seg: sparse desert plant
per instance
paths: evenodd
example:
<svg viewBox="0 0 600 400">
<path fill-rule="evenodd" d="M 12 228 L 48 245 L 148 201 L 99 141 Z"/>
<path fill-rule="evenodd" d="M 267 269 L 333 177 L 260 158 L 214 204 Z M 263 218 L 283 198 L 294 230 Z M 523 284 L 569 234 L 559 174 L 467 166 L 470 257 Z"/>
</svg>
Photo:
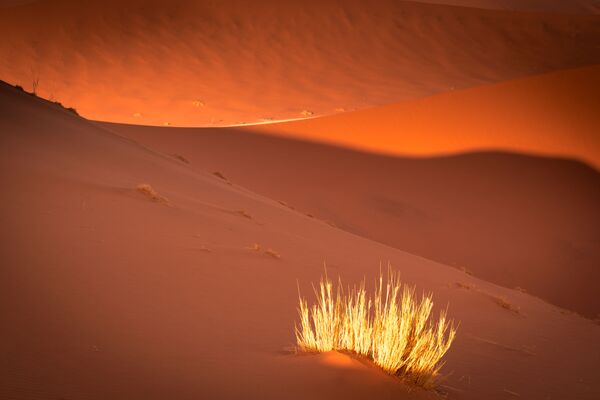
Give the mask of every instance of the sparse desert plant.
<svg viewBox="0 0 600 400">
<path fill-rule="evenodd" d="M 173 154 L 173 157 L 187 164 L 190 164 L 190 161 L 186 158 L 183 156 L 179 154 Z"/>
<path fill-rule="evenodd" d="M 153 201 L 161 203 L 168 203 L 168 199 L 162 196 L 155 191 L 149 184 L 144 183 L 136 185 L 136 189 L 137 191 Z"/>
<path fill-rule="evenodd" d="M 244 210 L 236 210 L 234 213 L 245 218 L 249 219 L 253 219 L 251 215 Z"/>
<path fill-rule="evenodd" d="M 39 84 L 39 77 L 37 77 L 32 80 L 32 93 L 36 95 L 37 95 L 37 91 Z"/>
<path fill-rule="evenodd" d="M 32 94 L 36 95 L 37 97 L 37 90 L 39 86 L 40 77 L 39 76 L 38 70 L 32 65 L 31 67 L 30 65 L 30 70 L 32 85 Z"/>
<path fill-rule="evenodd" d="M 255 243 L 251 246 L 245 247 L 249 250 L 251 250 L 260 253 L 260 252 L 264 253 L 264 254 L 276 259 L 280 259 L 281 255 L 277 252 L 274 250 L 270 248 L 263 250 L 262 246 L 257 243 Z"/>
<path fill-rule="evenodd" d="M 511 303 L 505 298 L 485 291 L 480 289 L 475 285 L 471 283 L 455 282 L 456 287 L 467 290 L 473 291 L 487 297 L 502 308 L 511 312 L 517 315 L 521 315 L 520 307 L 515 305 Z"/>
<path fill-rule="evenodd" d="M 476 288 L 476 286 L 474 284 L 470 283 L 460 282 L 456 282 L 455 285 L 459 288 L 465 289 L 468 290 L 475 290 Z"/>
<path fill-rule="evenodd" d="M 489 297 L 498 305 L 504 309 L 505 309 L 515 314 L 521 314 L 520 307 L 517 306 L 509 302 L 506 298 L 494 295 L 488 294 Z"/>
<path fill-rule="evenodd" d="M 223 180 L 228 181 L 228 179 L 220 172 L 219 171 L 215 171 L 214 173 L 213 171 L 213 175 L 214 175 L 219 178 Z"/>
<path fill-rule="evenodd" d="M 254 243 L 253 245 L 247 247 L 247 249 L 255 251 L 260 252 L 262 248 L 261 247 L 258 243 Z"/>
<path fill-rule="evenodd" d="M 202 245 L 197 249 L 200 251 L 204 252 L 208 252 L 208 253 L 212 252 L 212 250 L 204 245 Z"/>
<path fill-rule="evenodd" d="M 77 116 L 79 116 L 79 114 L 75 108 L 71 107 L 65 107 L 61 105 L 63 104 L 59 103 L 59 105 L 60 105 L 66 109 L 68 111 L 76 115 Z"/>
<path fill-rule="evenodd" d="M 464 266 L 461 266 L 457 267 L 457 268 L 466 274 L 471 275 L 473 275 L 471 271 L 465 267 Z"/>
<path fill-rule="evenodd" d="M 282 258 L 281 257 L 281 255 L 277 252 L 270 248 L 269 248 L 263 252 L 268 256 L 278 259 Z"/>
<path fill-rule="evenodd" d="M 326 352 L 334 350 L 349 351 L 368 358 L 389 374 L 401 376 L 425 388 L 434 387 L 439 377 L 439 371 L 443 364 L 441 360 L 451 346 L 456 334 L 456 329 L 452 321 L 447 320 L 445 311 L 441 312 L 436 324 L 429 319 L 433 305 L 432 296 L 424 294 L 419 301 L 415 296 L 414 289 L 401 284 L 398 274 L 389 269 L 386 283 L 381 273 L 372 296 L 367 294 L 364 281 L 357 287 L 348 288 L 345 293 L 339 280 L 336 289 L 326 275 L 320 279 L 319 287 L 315 288 L 316 304 L 309 306 L 306 300 L 300 296 L 298 310 L 301 324 L 295 328 L 298 348 L 302 351 Z"/>
</svg>

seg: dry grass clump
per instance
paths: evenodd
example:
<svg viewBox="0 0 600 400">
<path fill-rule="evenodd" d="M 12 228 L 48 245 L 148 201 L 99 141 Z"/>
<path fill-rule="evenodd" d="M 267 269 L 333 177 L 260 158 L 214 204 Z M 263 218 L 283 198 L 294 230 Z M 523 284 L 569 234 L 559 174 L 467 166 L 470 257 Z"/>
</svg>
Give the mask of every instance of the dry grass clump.
<svg viewBox="0 0 600 400">
<path fill-rule="evenodd" d="M 235 214 L 243 217 L 249 219 L 253 219 L 251 215 L 244 210 L 238 210 L 234 211 Z"/>
<path fill-rule="evenodd" d="M 492 300 L 493 301 L 502 308 L 507 310 L 515 314 L 519 314 L 520 316 L 521 312 L 520 307 L 517 306 L 511 303 L 503 297 L 492 295 L 488 295 Z"/>
<path fill-rule="evenodd" d="M 300 326 L 295 330 L 298 347 L 304 351 L 326 352 L 333 350 L 346 350 L 370 358 L 387 373 L 404 377 L 423 387 L 430 388 L 434 386 L 439 375 L 439 370 L 443 364 L 440 360 L 449 349 L 456 335 L 456 330 L 452 322 L 447 320 L 445 311 L 441 312 L 436 324 L 429 320 L 433 304 L 431 295 L 423 295 L 418 302 L 413 289 L 402 285 L 398 275 L 389 269 L 386 284 L 381 273 L 373 296 L 367 294 L 364 281 L 357 287 L 349 288 L 345 294 L 339 281 L 334 295 L 334 286 L 327 276 L 320 279 L 319 288 L 315 288 L 317 303 L 309 307 L 305 299 L 300 296 L 299 305 Z"/>
<path fill-rule="evenodd" d="M 220 179 L 224 180 L 225 181 L 229 182 L 228 178 L 225 177 L 221 172 L 217 171 L 213 172 L 213 174 L 214 175 Z"/>
<path fill-rule="evenodd" d="M 280 259 L 281 255 L 277 252 L 274 250 L 270 248 L 268 248 L 264 250 L 263 249 L 258 243 L 254 243 L 252 246 L 248 246 L 247 249 L 260 253 L 264 253 L 264 254 L 276 259 Z"/>
<path fill-rule="evenodd" d="M 263 249 L 262 248 L 258 243 L 254 243 L 253 245 L 246 247 L 250 250 L 257 251 L 255 252 L 259 252 Z"/>
<path fill-rule="evenodd" d="M 462 282 L 456 282 L 455 285 L 460 288 L 468 290 L 475 290 L 476 288 L 476 286 L 474 284 Z"/>
<path fill-rule="evenodd" d="M 272 249 L 270 248 L 264 251 L 265 254 L 271 257 L 276 259 L 280 259 L 281 257 L 281 255 Z"/>
<path fill-rule="evenodd" d="M 286 202 L 281 200 L 278 200 L 278 203 L 292 210 L 296 210 L 294 209 L 296 208 Z"/>
<path fill-rule="evenodd" d="M 34 78 L 32 84 L 32 92 L 26 91 L 22 86 L 18 85 L 14 85 L 14 88 L 31 96 L 41 99 L 42 101 L 46 101 L 78 116 L 79 115 L 76 109 L 72 107 L 68 107 L 64 106 L 61 102 L 55 100 L 52 94 L 47 99 L 42 97 L 37 93 L 37 89 L 39 85 L 39 78 Z"/>
<path fill-rule="evenodd" d="M 153 201 L 161 203 L 168 203 L 168 199 L 158 194 L 149 184 L 144 183 L 136 185 L 136 189 L 137 191 Z"/>
<path fill-rule="evenodd" d="M 190 161 L 186 158 L 183 156 L 179 154 L 175 153 L 174 155 L 173 153 L 173 157 L 187 164 L 190 164 Z"/>
<path fill-rule="evenodd" d="M 477 288 L 475 284 L 460 282 L 455 282 L 456 287 L 467 290 L 471 290 L 482 295 L 487 297 L 500 307 L 513 313 L 516 315 L 522 315 L 520 307 L 509 302 L 506 298 L 492 294 Z"/>
</svg>

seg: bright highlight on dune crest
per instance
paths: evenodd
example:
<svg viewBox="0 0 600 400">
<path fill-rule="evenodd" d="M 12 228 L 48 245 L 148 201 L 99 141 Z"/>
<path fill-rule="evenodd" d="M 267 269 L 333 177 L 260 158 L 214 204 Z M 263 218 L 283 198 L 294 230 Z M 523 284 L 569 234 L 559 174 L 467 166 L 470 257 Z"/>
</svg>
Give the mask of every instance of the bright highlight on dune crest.
<svg viewBox="0 0 600 400">
<path fill-rule="evenodd" d="M 456 329 L 452 321 L 447 320 L 445 311 L 441 311 L 437 324 L 430 320 L 433 303 L 431 294 L 422 295 L 420 302 L 415 296 L 414 289 L 401 284 L 399 274 L 389 269 L 385 283 L 381 272 L 373 296 L 367 294 L 364 281 L 357 287 L 348 288 L 345 293 L 340 280 L 334 291 L 334 286 L 327 276 L 320 278 L 319 289 L 315 288 L 316 303 L 310 307 L 305 299 L 300 295 L 299 306 L 300 326 L 295 329 L 297 343 L 300 350 L 322 352 L 336 350 L 349 351 L 371 359 L 387 373 L 404 377 L 413 382 L 426 388 L 434 387 L 439 377 L 439 371 L 443 364 L 441 360 L 450 347 L 456 335 Z"/>
</svg>

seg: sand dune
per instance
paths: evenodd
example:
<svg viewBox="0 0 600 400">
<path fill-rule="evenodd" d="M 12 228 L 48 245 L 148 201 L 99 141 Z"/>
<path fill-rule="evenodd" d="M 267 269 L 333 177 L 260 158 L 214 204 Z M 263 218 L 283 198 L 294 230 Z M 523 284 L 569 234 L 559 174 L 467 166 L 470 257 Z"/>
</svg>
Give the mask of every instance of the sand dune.
<svg viewBox="0 0 600 400">
<path fill-rule="evenodd" d="M 49 101 L 0 81 L 0 186 L 4 195 L 0 216 L 0 400 L 48 399 L 346 399 L 599 399 L 600 342 L 600 284 L 600 119 L 600 7 L 596 0 L 372 0 L 222 0 L 218 1 L 106 0 L 0 0 L 0 78 L 32 90 Z M 460 327 L 441 372 L 446 378 L 436 390 L 424 390 L 387 374 L 366 359 L 342 353 L 308 354 L 294 352 L 298 291 L 306 294 L 324 272 L 351 285 L 366 279 L 368 288 L 388 261 L 406 283 L 433 295 L 436 313 L 444 308 Z M 178 128 L 141 125 L 191 126 Z"/>
<path fill-rule="evenodd" d="M 586 399 L 598 398 L 596 361 L 600 355 L 599 328 L 590 321 L 560 310 L 524 293 L 495 286 L 457 270 L 348 233 L 208 173 L 196 171 L 182 160 L 147 149 L 113 134 L 61 108 L 2 84 L 0 88 L 0 167 L 3 192 L 0 285 L 0 346 L 4 361 L 0 366 L 0 397 L 13 399 L 72 398 L 103 399 L 111 398 L 144 399 L 252 398 L 345 399 L 378 398 L 434 399 L 440 395 L 410 388 L 368 364 L 340 355 L 294 356 L 286 350 L 293 340 L 297 282 L 306 287 L 322 273 L 322 261 L 328 262 L 330 274 L 342 274 L 346 283 L 373 276 L 380 260 L 390 260 L 401 272 L 406 282 L 433 292 L 438 306 L 450 305 L 449 314 L 461 322 L 458 340 L 448 356 L 443 373 L 453 373 L 441 389 L 452 399 L 503 399 L 515 393 L 524 398 L 556 397 Z M 134 189 L 143 182 L 165 200 L 158 202 Z M 280 253 L 279 260 L 249 248 L 255 242 Z M 300 154 L 313 145 L 296 144 Z M 329 154 L 332 150 L 320 147 L 315 150 Z M 277 139 L 263 139 L 276 146 Z M 518 313 L 504 307 L 509 303 Z"/>
<path fill-rule="evenodd" d="M 597 114 L 600 107 L 600 65 L 563 71 L 454 92 L 387 106 L 322 118 L 256 127 L 261 132 L 326 142 L 361 149 L 398 155 L 425 156 L 450 154 L 462 151 L 496 150 L 525 152 L 550 156 L 574 158 L 600 169 L 600 120 Z"/>
<path fill-rule="evenodd" d="M 174 2 L 131 0 L 88 1 L 60 0 L 39 2 L 0 10 L 0 78 L 31 90 L 33 80 L 39 79 L 38 92 L 44 97 L 57 99 L 92 119 L 149 125 L 204 126 L 329 114 L 397 102 L 403 100 L 558 69 L 600 63 L 600 21 L 598 16 L 550 15 L 485 10 L 389 0 L 362 1 L 358 0 L 285 1 L 261 0 L 255 1 L 229 0 L 216 2 L 180 0 Z"/>
<path fill-rule="evenodd" d="M 546 148 L 548 153 L 570 150 L 584 159 L 598 156 L 598 104 L 593 82 L 600 77 L 598 67 L 549 75 L 338 116 L 286 123 L 234 129 L 178 129 L 115 125 L 105 125 L 109 129 L 165 153 L 183 155 L 195 170 L 218 170 L 233 181 L 271 198 L 284 201 L 302 211 L 333 222 L 342 229 L 412 253 L 470 271 L 480 277 L 511 288 L 520 287 L 553 303 L 592 317 L 600 313 L 600 301 L 597 297 L 600 259 L 600 172 L 580 162 L 500 152 L 487 152 L 431 158 L 391 157 L 364 153 L 273 136 L 290 135 L 319 139 L 326 137 L 338 142 L 371 143 L 418 154 L 425 142 L 446 150 L 492 148 L 539 150 Z"/>
</svg>

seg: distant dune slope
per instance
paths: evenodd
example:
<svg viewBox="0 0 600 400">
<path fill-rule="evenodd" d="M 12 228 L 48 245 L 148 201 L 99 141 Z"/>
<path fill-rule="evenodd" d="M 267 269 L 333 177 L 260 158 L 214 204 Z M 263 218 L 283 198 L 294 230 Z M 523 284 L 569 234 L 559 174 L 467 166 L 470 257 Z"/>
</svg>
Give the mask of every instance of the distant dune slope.
<svg viewBox="0 0 600 400">
<path fill-rule="evenodd" d="M 94 1 L 59 0 L 46 1 L 0 10 L 0 79 L 31 89 L 33 81 L 39 78 L 38 91 L 42 96 L 55 98 L 93 119 L 151 125 L 203 126 L 328 114 L 385 104 L 466 87 L 564 68 L 600 63 L 600 17 L 591 15 L 550 15 L 476 9 L 389 0 L 300 0 L 278 1 L 271 0 L 175 1 L 119 0 Z"/>
<path fill-rule="evenodd" d="M 263 125 L 253 128 L 269 134 L 285 135 L 325 142 L 390 154 L 427 156 L 465 151 L 492 150 L 520 151 L 553 156 L 575 158 L 600 169 L 600 65 L 577 69 L 562 71 L 491 85 L 453 92 L 377 108 L 314 119 L 269 125 Z"/>
<path fill-rule="evenodd" d="M 190 155 L 192 163 L 139 146 L 67 111 L 0 83 L 0 180 L 4 200 L 0 213 L 0 399 L 111 399 L 146 400 L 249 399 L 336 400 L 383 399 L 436 400 L 441 394 L 413 389 L 366 363 L 338 354 L 296 356 L 291 351 L 298 285 L 307 293 L 327 262 L 329 276 L 341 275 L 350 284 L 366 278 L 368 286 L 379 271 L 379 260 L 390 261 L 407 283 L 434 294 L 437 310 L 448 305 L 450 316 L 460 322 L 460 330 L 442 371 L 448 378 L 440 389 L 449 399 L 500 400 L 517 395 L 527 399 L 554 397 L 593 400 L 599 397 L 597 361 L 600 357 L 600 331 L 596 324 L 518 291 L 502 288 L 454 269 L 337 229 L 209 173 L 224 164 Z M 225 160 L 237 151 L 247 170 L 254 168 L 268 184 L 300 182 L 289 168 L 282 150 L 306 156 L 297 170 L 310 172 L 310 179 L 331 182 L 326 189 L 307 184 L 298 198 L 324 198 L 327 206 L 345 215 L 348 205 L 344 185 L 359 169 L 363 155 L 278 139 L 258 137 L 266 147 L 247 134 L 233 144 L 257 145 L 253 157 L 230 143 L 227 133 L 211 131 L 223 147 L 213 147 Z M 434 161 L 432 174 L 457 168 L 490 162 L 476 157 Z M 568 177 L 585 176 L 586 169 L 576 164 L 557 162 L 557 169 Z M 167 200 L 157 201 L 134 188 L 144 182 Z M 525 158 L 521 161 L 543 176 L 547 169 L 538 160 Z M 260 167 L 272 157 L 279 158 L 280 169 Z M 558 209 L 557 216 L 546 224 L 569 226 Z M 371 199 L 379 210 L 390 206 L 391 199 Z M 567 195 L 577 198 L 582 190 L 575 180 Z M 358 169 L 339 170 L 330 155 L 338 155 L 341 165 Z M 487 181 L 472 185 L 468 190 L 485 191 Z M 208 171 L 195 171 L 198 165 L 211 161 Z M 581 254 L 582 243 L 566 242 Z M 276 259 L 263 251 L 271 248 L 281 256 Z M 508 253 L 525 244 L 515 240 Z M 555 204 L 551 201 L 537 205 L 543 210 Z M 329 180 L 334 172 L 345 179 Z M 401 209 L 420 217 L 407 206 Z M 571 274 L 581 273 L 573 264 Z M 587 205 L 577 204 L 583 214 Z M 486 225 L 478 231 L 486 236 Z"/>
<path fill-rule="evenodd" d="M 600 2 L 597 0 L 414 0 L 420 2 L 427 3 L 451 5 L 489 9 L 527 11 L 540 12 L 570 13 L 583 14 L 592 13 L 596 14 L 600 13 Z"/>
<path fill-rule="evenodd" d="M 487 152 L 432 158 L 393 157 L 356 152 L 320 144 L 299 141 L 263 134 L 296 133 L 301 137 L 329 137 L 333 139 L 370 140 L 376 143 L 403 146 L 408 150 L 420 149 L 423 143 L 457 145 L 451 149 L 490 147 L 528 149 L 550 147 L 554 150 L 574 148 L 591 152 L 596 149 L 599 127 L 593 82 L 595 69 L 543 77 L 332 117 L 265 126 L 230 129 L 186 129 L 109 125 L 109 129 L 163 152 L 182 155 L 197 170 L 219 170 L 233 181 L 271 198 L 281 200 L 358 235 L 471 272 L 490 281 L 513 288 L 518 286 L 555 304 L 595 317 L 600 311 L 599 287 L 600 274 L 600 172 L 577 161 L 498 152 Z M 572 78 L 579 89 L 590 83 L 587 93 L 571 90 Z"/>
</svg>

